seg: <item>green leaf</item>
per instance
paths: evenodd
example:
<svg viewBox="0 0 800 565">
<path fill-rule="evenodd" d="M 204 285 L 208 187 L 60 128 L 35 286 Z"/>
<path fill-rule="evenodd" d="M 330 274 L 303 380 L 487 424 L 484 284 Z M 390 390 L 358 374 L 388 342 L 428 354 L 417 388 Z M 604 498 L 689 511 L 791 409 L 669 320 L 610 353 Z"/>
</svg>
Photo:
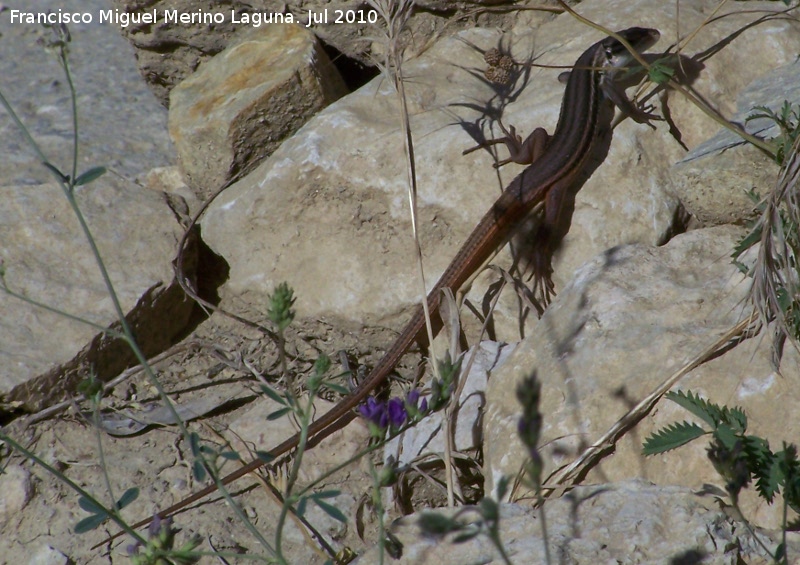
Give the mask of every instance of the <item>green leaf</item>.
<svg viewBox="0 0 800 565">
<path fill-rule="evenodd" d="M 304 518 L 307 508 L 308 497 L 304 496 L 300 498 L 300 499 L 295 509 L 295 513 L 299 516 Z"/>
<path fill-rule="evenodd" d="M 321 354 L 315 361 L 313 366 L 313 370 L 316 375 L 321 376 L 325 374 L 329 369 L 331 364 L 331 360 L 326 354 Z"/>
<path fill-rule="evenodd" d="M 84 510 L 93 514 L 98 513 L 105 514 L 106 510 L 102 506 L 90 499 L 83 496 L 79 497 L 79 506 Z"/>
<path fill-rule="evenodd" d="M 674 423 L 656 432 L 644 441 L 642 454 L 647 455 L 652 455 L 669 451 L 675 449 L 692 441 L 700 437 L 708 432 L 696 424 L 685 421 L 681 423 Z"/>
<path fill-rule="evenodd" d="M 675 71 L 666 59 L 660 59 L 651 64 L 649 72 L 649 79 L 653 82 L 660 85 L 667 83 L 674 75 Z"/>
<path fill-rule="evenodd" d="M 345 386 L 327 381 L 323 383 L 324 387 L 330 390 L 339 394 L 347 396 L 352 392 Z"/>
<path fill-rule="evenodd" d="M 480 534 L 480 529 L 476 528 L 471 528 L 455 536 L 452 540 L 453 543 L 458 544 L 464 543 L 469 541 L 476 537 Z"/>
<path fill-rule="evenodd" d="M 94 167 L 86 171 L 77 177 L 74 183 L 75 186 L 85 185 L 95 180 L 107 172 L 105 167 L 100 166 L 98 167 Z"/>
<path fill-rule="evenodd" d="M 287 405 L 286 401 L 283 396 L 273 389 L 267 386 L 263 385 L 260 388 L 264 394 L 277 403 L 285 406 Z"/>
<path fill-rule="evenodd" d="M 321 500 L 315 499 L 316 505 L 330 516 L 336 520 L 343 523 L 347 523 L 348 519 L 339 509 Z"/>
<path fill-rule="evenodd" d="M 423 512 L 421 516 L 418 518 L 417 523 L 422 532 L 431 535 L 442 535 L 460 528 L 452 519 L 434 512 Z"/>
<path fill-rule="evenodd" d="M 785 288 L 777 288 L 777 294 L 778 304 L 782 312 L 785 314 L 793 304 L 793 300 L 791 295 L 789 293 Z"/>
<path fill-rule="evenodd" d="M 44 161 L 46 162 L 42 162 L 42 165 L 55 175 L 59 181 L 65 183 L 69 183 L 69 177 L 65 175 L 57 168 L 48 162 Z"/>
<path fill-rule="evenodd" d="M 328 490 L 326 491 L 320 491 L 312 494 L 310 498 L 318 499 L 333 498 L 340 495 L 342 491 L 336 490 Z"/>
<path fill-rule="evenodd" d="M 206 477 L 206 470 L 202 464 L 199 460 L 195 460 L 192 466 L 193 473 L 193 477 L 198 481 L 204 481 Z"/>
<path fill-rule="evenodd" d="M 681 406 L 710 425 L 715 428 L 723 421 L 723 416 L 722 409 L 715 404 L 709 402 L 698 396 L 693 395 L 691 391 L 680 391 L 674 392 L 670 391 L 664 396 Z"/>
<path fill-rule="evenodd" d="M 488 497 L 484 497 L 479 501 L 478 506 L 482 515 L 484 519 L 490 522 L 495 522 L 499 517 L 499 505 L 495 501 Z"/>
<path fill-rule="evenodd" d="M 195 432 L 191 432 L 189 436 L 190 449 L 193 456 L 198 457 L 200 453 L 200 440 L 199 435 Z"/>
<path fill-rule="evenodd" d="M 291 411 L 291 408 L 285 407 L 287 408 L 282 408 L 271 413 L 265 418 L 269 421 L 273 421 L 279 419 Z"/>
<path fill-rule="evenodd" d="M 762 228 L 759 226 L 751 231 L 737 243 L 733 250 L 732 257 L 738 257 L 761 240 L 762 232 Z"/>
<path fill-rule="evenodd" d="M 746 122 L 756 119 L 761 118 L 767 118 L 776 122 L 780 121 L 778 117 L 769 107 L 761 105 L 757 105 L 751 110 L 752 114 L 748 115 L 745 119 Z"/>
<path fill-rule="evenodd" d="M 137 499 L 139 495 L 139 488 L 134 487 L 125 491 L 118 501 L 116 506 L 117 510 L 121 510 Z"/>
<path fill-rule="evenodd" d="M 720 424 L 713 433 L 714 437 L 719 440 L 723 447 L 730 451 L 735 449 L 737 442 L 740 442 L 742 439 L 728 424 Z"/>
<path fill-rule="evenodd" d="M 783 479 L 783 475 L 780 469 L 778 457 L 771 453 L 763 455 L 759 460 L 757 464 L 751 467 L 756 478 L 755 483 L 755 487 L 760 496 L 769 503 L 772 504 L 774 496 L 780 488 L 780 485 Z"/>
<path fill-rule="evenodd" d="M 747 417 L 742 408 L 736 407 L 729 409 L 726 407 L 723 411 L 727 421 L 738 434 L 742 434 L 746 431 L 748 422 Z"/>
<path fill-rule="evenodd" d="M 219 454 L 223 459 L 231 461 L 240 461 L 241 457 L 239 453 L 234 451 L 226 451 Z"/>
<path fill-rule="evenodd" d="M 268 452 L 259 450 L 255 452 L 257 457 L 260 461 L 267 463 L 271 462 L 275 460 L 275 457 Z"/>
<path fill-rule="evenodd" d="M 109 518 L 106 514 L 95 514 L 81 520 L 75 525 L 74 530 L 75 534 L 82 534 L 93 530 L 99 526 Z"/>
<path fill-rule="evenodd" d="M 498 500 L 503 500 L 507 491 L 510 480 L 508 476 L 502 475 L 498 481 L 497 488 L 497 496 Z"/>
</svg>

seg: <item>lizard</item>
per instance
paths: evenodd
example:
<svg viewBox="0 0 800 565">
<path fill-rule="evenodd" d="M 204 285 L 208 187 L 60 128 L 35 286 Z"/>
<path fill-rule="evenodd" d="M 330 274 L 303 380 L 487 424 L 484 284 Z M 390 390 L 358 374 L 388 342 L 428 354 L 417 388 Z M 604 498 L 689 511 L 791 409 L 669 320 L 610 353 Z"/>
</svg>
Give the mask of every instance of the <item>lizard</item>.
<svg viewBox="0 0 800 565">
<path fill-rule="evenodd" d="M 621 109 L 623 113 L 640 123 L 648 123 L 658 117 L 634 105 L 614 81 L 621 70 L 633 60 L 631 53 L 617 40 L 610 36 L 595 43 L 580 55 L 569 75 L 556 128 L 551 137 L 541 128 L 537 128 L 523 144 L 513 131 L 506 131 L 506 137 L 492 142 L 506 142 L 514 161 L 529 159 L 532 163 L 512 180 L 473 230 L 427 296 L 428 309 L 432 314 L 438 310 L 443 289 L 449 288 L 455 291 L 469 279 L 507 238 L 537 204 L 545 202 L 545 223 L 557 220 L 565 193 L 572 190 L 588 161 L 595 142 L 610 125 L 610 119 L 602 119 L 602 106 L 611 104 Z M 365 379 L 347 396 L 321 417 L 312 422 L 308 431 L 309 446 L 314 445 L 350 421 L 354 416 L 353 410 L 384 382 L 401 358 L 415 342 L 425 340 L 423 307 L 420 303 L 403 330 Z M 257 459 L 222 478 L 221 483 L 226 485 L 263 466 L 274 465 L 279 458 L 288 454 L 298 446 L 299 434 L 295 434 L 270 451 L 271 461 Z M 638 52 L 644 52 L 661 37 L 656 29 L 633 27 L 617 32 Z M 156 514 L 163 519 L 212 493 L 218 488 L 213 484 L 189 496 Z M 133 524 L 134 529 L 147 525 L 152 521 L 152 517 Z M 96 547 L 123 534 L 119 531 Z"/>
</svg>

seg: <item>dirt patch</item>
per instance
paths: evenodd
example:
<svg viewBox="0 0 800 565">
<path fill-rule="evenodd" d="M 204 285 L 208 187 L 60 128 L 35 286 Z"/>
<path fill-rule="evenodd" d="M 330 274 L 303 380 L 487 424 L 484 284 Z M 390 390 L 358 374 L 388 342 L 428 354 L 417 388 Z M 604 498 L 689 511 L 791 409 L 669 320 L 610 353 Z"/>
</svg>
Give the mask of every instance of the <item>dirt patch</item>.
<svg viewBox="0 0 800 565">
<path fill-rule="evenodd" d="M 102 453 L 116 499 L 128 488 L 138 487 L 141 492 L 137 500 L 123 510 L 124 517 L 132 523 L 174 503 L 203 487 L 192 478 L 190 448 L 174 426 L 152 427 L 129 437 L 113 437 L 99 431 L 72 408 L 55 418 L 24 427 L 21 421 L 9 426 L 10 435 L 104 503 L 111 504 L 101 469 L 98 436 L 102 442 Z M 225 452 L 231 444 L 241 446 L 228 425 L 265 400 L 253 373 L 280 387 L 277 349 L 270 337 L 215 313 L 182 342 L 173 355 L 154 365 L 159 380 L 179 407 L 210 397 L 221 399 L 218 408 L 186 425 L 200 436 L 205 444 Z M 75 525 L 89 514 L 78 505 L 78 494 L 46 470 L 14 454 L 3 462 L 29 472 L 27 505 L 7 518 L 0 531 L 0 563 L 32 559 L 37 555 L 59 552 L 75 563 L 129 563 L 126 549 L 132 539 L 123 537 L 94 551 L 90 548 L 118 529 L 108 523 L 87 534 L 73 534 Z M 320 488 L 342 491 L 336 498 L 325 500 L 343 511 L 350 521 L 341 524 L 310 503 L 305 517 L 311 527 L 303 526 L 298 518 L 290 519 L 284 534 L 284 555 L 296 563 L 321 563 L 330 557 L 314 538 L 321 538 L 336 553 L 348 548 L 359 553 L 376 542 L 377 526 L 371 507 L 371 484 L 368 462 L 362 459 L 326 479 Z M 294 324 L 288 334 L 289 371 L 306 376 L 320 352 L 333 358 L 332 375 L 343 370 L 336 354 L 343 350 L 352 364 L 371 366 L 378 360 L 373 343 L 390 344 L 394 331 L 346 332 L 320 321 L 305 321 Z M 221 495 L 213 495 L 174 517 L 178 529 L 176 547 L 196 533 L 204 540 L 199 550 L 226 552 L 228 563 L 251 562 L 235 556 L 242 553 L 269 554 L 266 548 L 242 525 Z M 251 476 L 234 483 L 231 489 L 244 512 L 268 542 L 273 544 L 280 505 L 272 489 Z M 443 501 L 441 486 L 410 476 L 402 478 L 395 492 L 403 503 L 387 503 L 389 521 L 423 505 L 438 505 Z M 104 409 L 135 414 L 158 397 L 154 388 L 140 372 L 118 387 L 102 401 Z M 414 376 L 419 359 L 409 355 L 399 373 Z M 280 488 L 286 472 L 281 468 L 270 478 Z M 234 470 L 238 462 L 225 462 L 223 474 Z M 325 454 L 327 441 L 313 450 Z M 435 476 L 439 470 L 435 465 L 425 471 Z M 254 457 L 240 449 L 245 462 Z M 251 319 L 258 320 L 256 312 L 244 312 Z M 201 562 L 218 562 L 210 555 Z M 265 434 L 272 423 L 264 421 Z"/>
</svg>

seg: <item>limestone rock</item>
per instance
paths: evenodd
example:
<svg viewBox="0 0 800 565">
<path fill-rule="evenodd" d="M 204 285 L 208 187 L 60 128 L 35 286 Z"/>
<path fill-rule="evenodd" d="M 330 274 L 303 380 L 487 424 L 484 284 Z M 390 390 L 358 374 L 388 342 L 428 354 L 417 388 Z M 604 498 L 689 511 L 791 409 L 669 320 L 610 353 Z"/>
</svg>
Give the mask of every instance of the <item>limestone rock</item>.
<svg viewBox="0 0 800 565">
<path fill-rule="evenodd" d="M 226 258 L 232 270 L 225 291 L 238 299 L 261 304 L 275 285 L 286 280 L 296 289 L 298 314 L 358 323 L 399 325 L 397 315 L 420 298 L 408 217 L 402 138 L 397 126 L 396 96 L 384 79 L 378 79 L 325 109 L 282 145 L 263 165 L 222 193 L 202 220 L 204 236 L 210 247 Z M 481 51 L 505 41 L 495 32 L 477 29 L 440 42 L 404 68 L 414 79 L 406 84 L 415 143 L 420 235 L 426 263 L 427 284 L 431 287 L 479 219 L 521 167 L 505 167 L 498 176 L 485 152 L 463 157 L 460 152 L 476 144 L 477 127 L 486 117 L 481 109 L 464 103 L 468 100 L 488 100 L 495 94 L 490 86 L 474 77 L 472 69 L 484 67 Z M 669 161 L 659 143 L 646 155 L 623 148 L 640 147 L 643 137 L 665 138 L 638 124 L 615 132 L 611 155 L 579 193 L 584 202 L 572 226 L 583 233 L 581 244 L 566 248 L 569 261 L 561 279 L 568 278 L 571 266 L 612 245 L 629 241 L 661 242 L 673 228 L 679 202 L 668 192 L 665 177 Z M 506 110 L 506 123 L 516 123 L 520 132 L 556 122 L 563 92 L 554 72 L 543 71 Z M 549 41 L 564 47 L 556 50 L 542 49 L 547 64 L 570 64 L 597 36 L 574 24 L 544 25 L 536 36 L 539 47 Z M 496 324 L 499 340 L 519 339 L 519 306 L 512 299 L 498 308 L 497 317 L 513 322 Z M 470 298 L 480 304 L 487 282 L 480 279 Z M 565 32 L 582 35 L 581 39 L 564 45 Z M 440 61 L 463 61 L 462 66 L 442 66 Z M 508 268 L 509 260 L 502 255 L 497 261 Z M 525 48 L 523 39 L 508 42 Z"/>
<path fill-rule="evenodd" d="M 753 219 L 755 204 L 746 193 L 753 191 L 763 195 L 774 186 L 779 171 L 773 160 L 752 145 L 745 143 L 736 133 L 723 129 L 696 147 L 672 169 L 675 189 L 688 210 L 705 225 L 715 225 L 725 223 L 741 223 Z M 751 115 L 762 114 L 764 110 L 754 110 L 758 106 L 770 108 L 778 116 L 785 102 L 796 108 L 800 101 L 800 65 L 793 57 L 791 62 L 760 77 L 747 86 L 739 95 L 737 112 L 731 120 L 744 126 L 747 132 L 765 140 L 777 139 L 783 134 L 774 121 L 768 118 L 746 119 Z M 783 45 L 800 50 L 800 33 L 790 34 L 776 34 Z M 787 52 L 781 49 L 782 56 Z"/>
<path fill-rule="evenodd" d="M 4 262 L 6 283 L 12 291 L 95 324 L 95 328 L 0 292 L 0 359 L 4 368 L 0 380 L 0 403 L 6 407 L 12 406 L 35 410 L 61 397 L 92 371 L 101 379 L 113 377 L 135 360 L 126 343 L 98 333 L 97 326 L 119 330 L 112 304 L 88 244 L 61 189 L 53 183 L 45 186 L 4 187 L 4 206 L 0 212 L 0 254 Z M 127 317 L 146 356 L 167 348 L 185 327 L 193 307 L 174 280 L 172 260 L 183 229 L 163 193 L 153 192 L 106 175 L 90 184 L 76 188 L 76 197 L 93 235 Z M 191 246 L 186 257 L 187 276 L 193 276 L 197 248 Z"/>
<path fill-rule="evenodd" d="M 280 0 L 225 0 L 218 2 L 199 0 L 113 0 L 114 7 L 121 12 L 138 13 L 155 11 L 160 15 L 167 10 L 190 16 L 215 13 L 222 15 L 224 20 L 215 24 L 165 22 L 163 18 L 156 24 L 130 24 L 119 29 L 135 48 L 140 73 L 163 104 L 167 106 L 171 89 L 194 72 L 201 63 L 239 41 L 252 31 L 272 26 L 307 25 L 309 12 L 319 15 L 328 12 L 328 22 L 310 28 L 324 44 L 329 54 L 345 58 L 346 64 L 360 72 L 374 66 L 376 57 L 380 61 L 381 45 L 372 42 L 377 32 L 365 23 L 372 19 L 368 5 L 357 0 L 306 0 L 300 6 Z M 406 39 L 411 45 L 410 53 L 421 50 L 440 33 L 450 33 L 473 26 L 476 16 L 483 26 L 501 26 L 513 20 L 515 15 L 497 10 L 475 15 L 475 4 L 486 4 L 495 7 L 514 4 L 509 0 L 488 0 L 461 2 L 427 0 L 416 3 L 421 7 L 413 13 L 409 23 Z M 236 12 L 236 21 L 242 22 L 247 14 L 258 14 L 263 19 L 292 16 L 294 24 L 268 23 L 255 27 L 254 18 L 248 23 L 235 23 L 230 14 Z M 547 12 L 539 12 L 534 19 L 526 14 L 526 20 L 548 18 Z M 468 11 L 472 17 L 463 17 Z"/>
<path fill-rule="evenodd" d="M 59 8 L 64 12 L 92 14 L 93 24 L 70 24 L 70 70 L 76 90 L 79 127 L 79 169 L 83 171 L 94 166 L 105 166 L 115 175 L 137 182 L 150 168 L 170 165 L 174 160 L 174 153 L 166 130 L 167 114 L 138 75 L 132 49 L 119 35 L 113 25 L 99 23 L 99 11 L 109 9 L 107 0 L 63 0 L 56 5 L 50 0 L 30 0 L 14 9 L 42 13 Z M 41 45 L 38 40 L 52 41 L 54 33 L 38 24 L 9 24 L 11 5 L 6 2 L 0 16 L 3 37 L 0 41 L 0 89 L 47 158 L 68 173 L 67 167 L 72 161 L 73 135 L 68 83 L 56 56 Z M 52 175 L 46 170 L 4 110 L 0 108 L 0 186 L 33 186 L 53 181 Z"/>
<path fill-rule="evenodd" d="M 299 128 L 309 117 L 347 91 L 337 71 L 311 32 L 301 26 L 271 25 L 228 48 L 202 65 L 198 70 L 172 90 L 170 97 L 169 129 L 178 152 L 178 160 L 187 182 L 202 201 L 232 177 L 249 172 L 285 138 Z"/>
<path fill-rule="evenodd" d="M 593 443 L 636 403 L 735 324 L 747 306 L 743 303 L 748 284 L 727 258 L 741 231 L 728 226 L 694 231 L 677 237 L 664 247 L 625 246 L 610 250 L 583 266 L 543 316 L 532 335 L 517 347 L 509 360 L 491 376 L 487 393 L 487 410 L 484 421 L 487 491 L 491 491 L 500 475 L 515 475 L 526 455 L 515 431 L 521 408 L 512 392 L 521 380 L 534 372 L 542 383 L 541 409 L 544 417 L 541 442 L 546 474 L 572 461 L 583 448 Z M 770 341 L 755 337 L 733 348 L 685 376 L 677 385 L 719 404 L 744 406 L 751 424 L 747 431 L 766 438 L 775 446 L 798 437 L 800 425 L 790 419 L 774 418 L 776 405 L 788 414 L 800 410 L 800 397 L 788 381 L 776 373 L 770 364 Z M 596 467 L 586 480 L 616 481 L 638 476 L 660 484 L 680 484 L 699 489 L 704 483 L 725 485 L 706 457 L 707 442 L 699 440 L 676 451 L 649 458 L 641 455 L 642 443 L 654 431 L 676 421 L 692 420 L 691 415 L 666 399 L 616 445 L 616 451 Z M 780 512 L 746 491 L 742 497 L 747 517 L 764 527 L 776 527 Z M 800 355 L 788 347 L 781 366 L 787 375 L 800 371 Z"/>
<path fill-rule="evenodd" d="M 714 508 L 713 501 L 694 495 L 686 488 L 653 486 L 644 481 L 623 481 L 576 488 L 558 499 L 548 501 L 544 506 L 549 550 L 552 562 L 576 564 L 581 563 L 694 563 L 725 564 L 770 562 L 769 556 L 747 530 Z M 463 543 L 453 542 L 456 534 L 440 537 L 422 535 L 417 524 L 419 513 L 402 518 L 389 529 L 402 543 L 402 556 L 390 562 L 400 565 L 458 565 L 466 563 L 500 564 L 505 562 L 486 535 L 479 535 Z M 504 549 L 512 563 L 547 563 L 540 512 L 526 504 L 502 504 L 499 510 L 499 536 Z M 781 537 L 774 532 L 758 531 L 759 539 L 774 551 Z M 376 563 L 380 560 L 376 548 L 359 557 L 356 563 L 363 565 Z M 799 549 L 796 542 L 790 542 L 788 552 L 794 556 Z M 464 520 L 478 520 L 477 513 L 464 513 Z M 447 509 L 436 509 L 437 513 L 448 514 Z"/>
</svg>

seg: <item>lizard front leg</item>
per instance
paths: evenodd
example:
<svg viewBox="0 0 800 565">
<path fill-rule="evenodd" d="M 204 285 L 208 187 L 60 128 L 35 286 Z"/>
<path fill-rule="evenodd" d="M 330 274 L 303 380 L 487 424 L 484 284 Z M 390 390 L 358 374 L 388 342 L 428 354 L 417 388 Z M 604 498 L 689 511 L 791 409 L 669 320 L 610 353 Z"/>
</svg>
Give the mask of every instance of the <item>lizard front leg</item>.
<svg viewBox="0 0 800 565">
<path fill-rule="evenodd" d="M 504 134 L 503 137 L 487 140 L 480 144 L 464 151 L 461 155 L 465 155 L 478 149 L 502 143 L 505 144 L 509 152 L 509 158 L 498 161 L 494 164 L 494 168 L 498 168 L 506 164 L 513 162 L 520 164 L 529 165 L 536 161 L 544 152 L 546 147 L 550 140 L 550 136 L 545 129 L 540 127 L 535 129 L 523 142 L 521 137 L 516 132 L 513 125 L 507 130 L 502 122 L 498 122 Z"/>
</svg>

